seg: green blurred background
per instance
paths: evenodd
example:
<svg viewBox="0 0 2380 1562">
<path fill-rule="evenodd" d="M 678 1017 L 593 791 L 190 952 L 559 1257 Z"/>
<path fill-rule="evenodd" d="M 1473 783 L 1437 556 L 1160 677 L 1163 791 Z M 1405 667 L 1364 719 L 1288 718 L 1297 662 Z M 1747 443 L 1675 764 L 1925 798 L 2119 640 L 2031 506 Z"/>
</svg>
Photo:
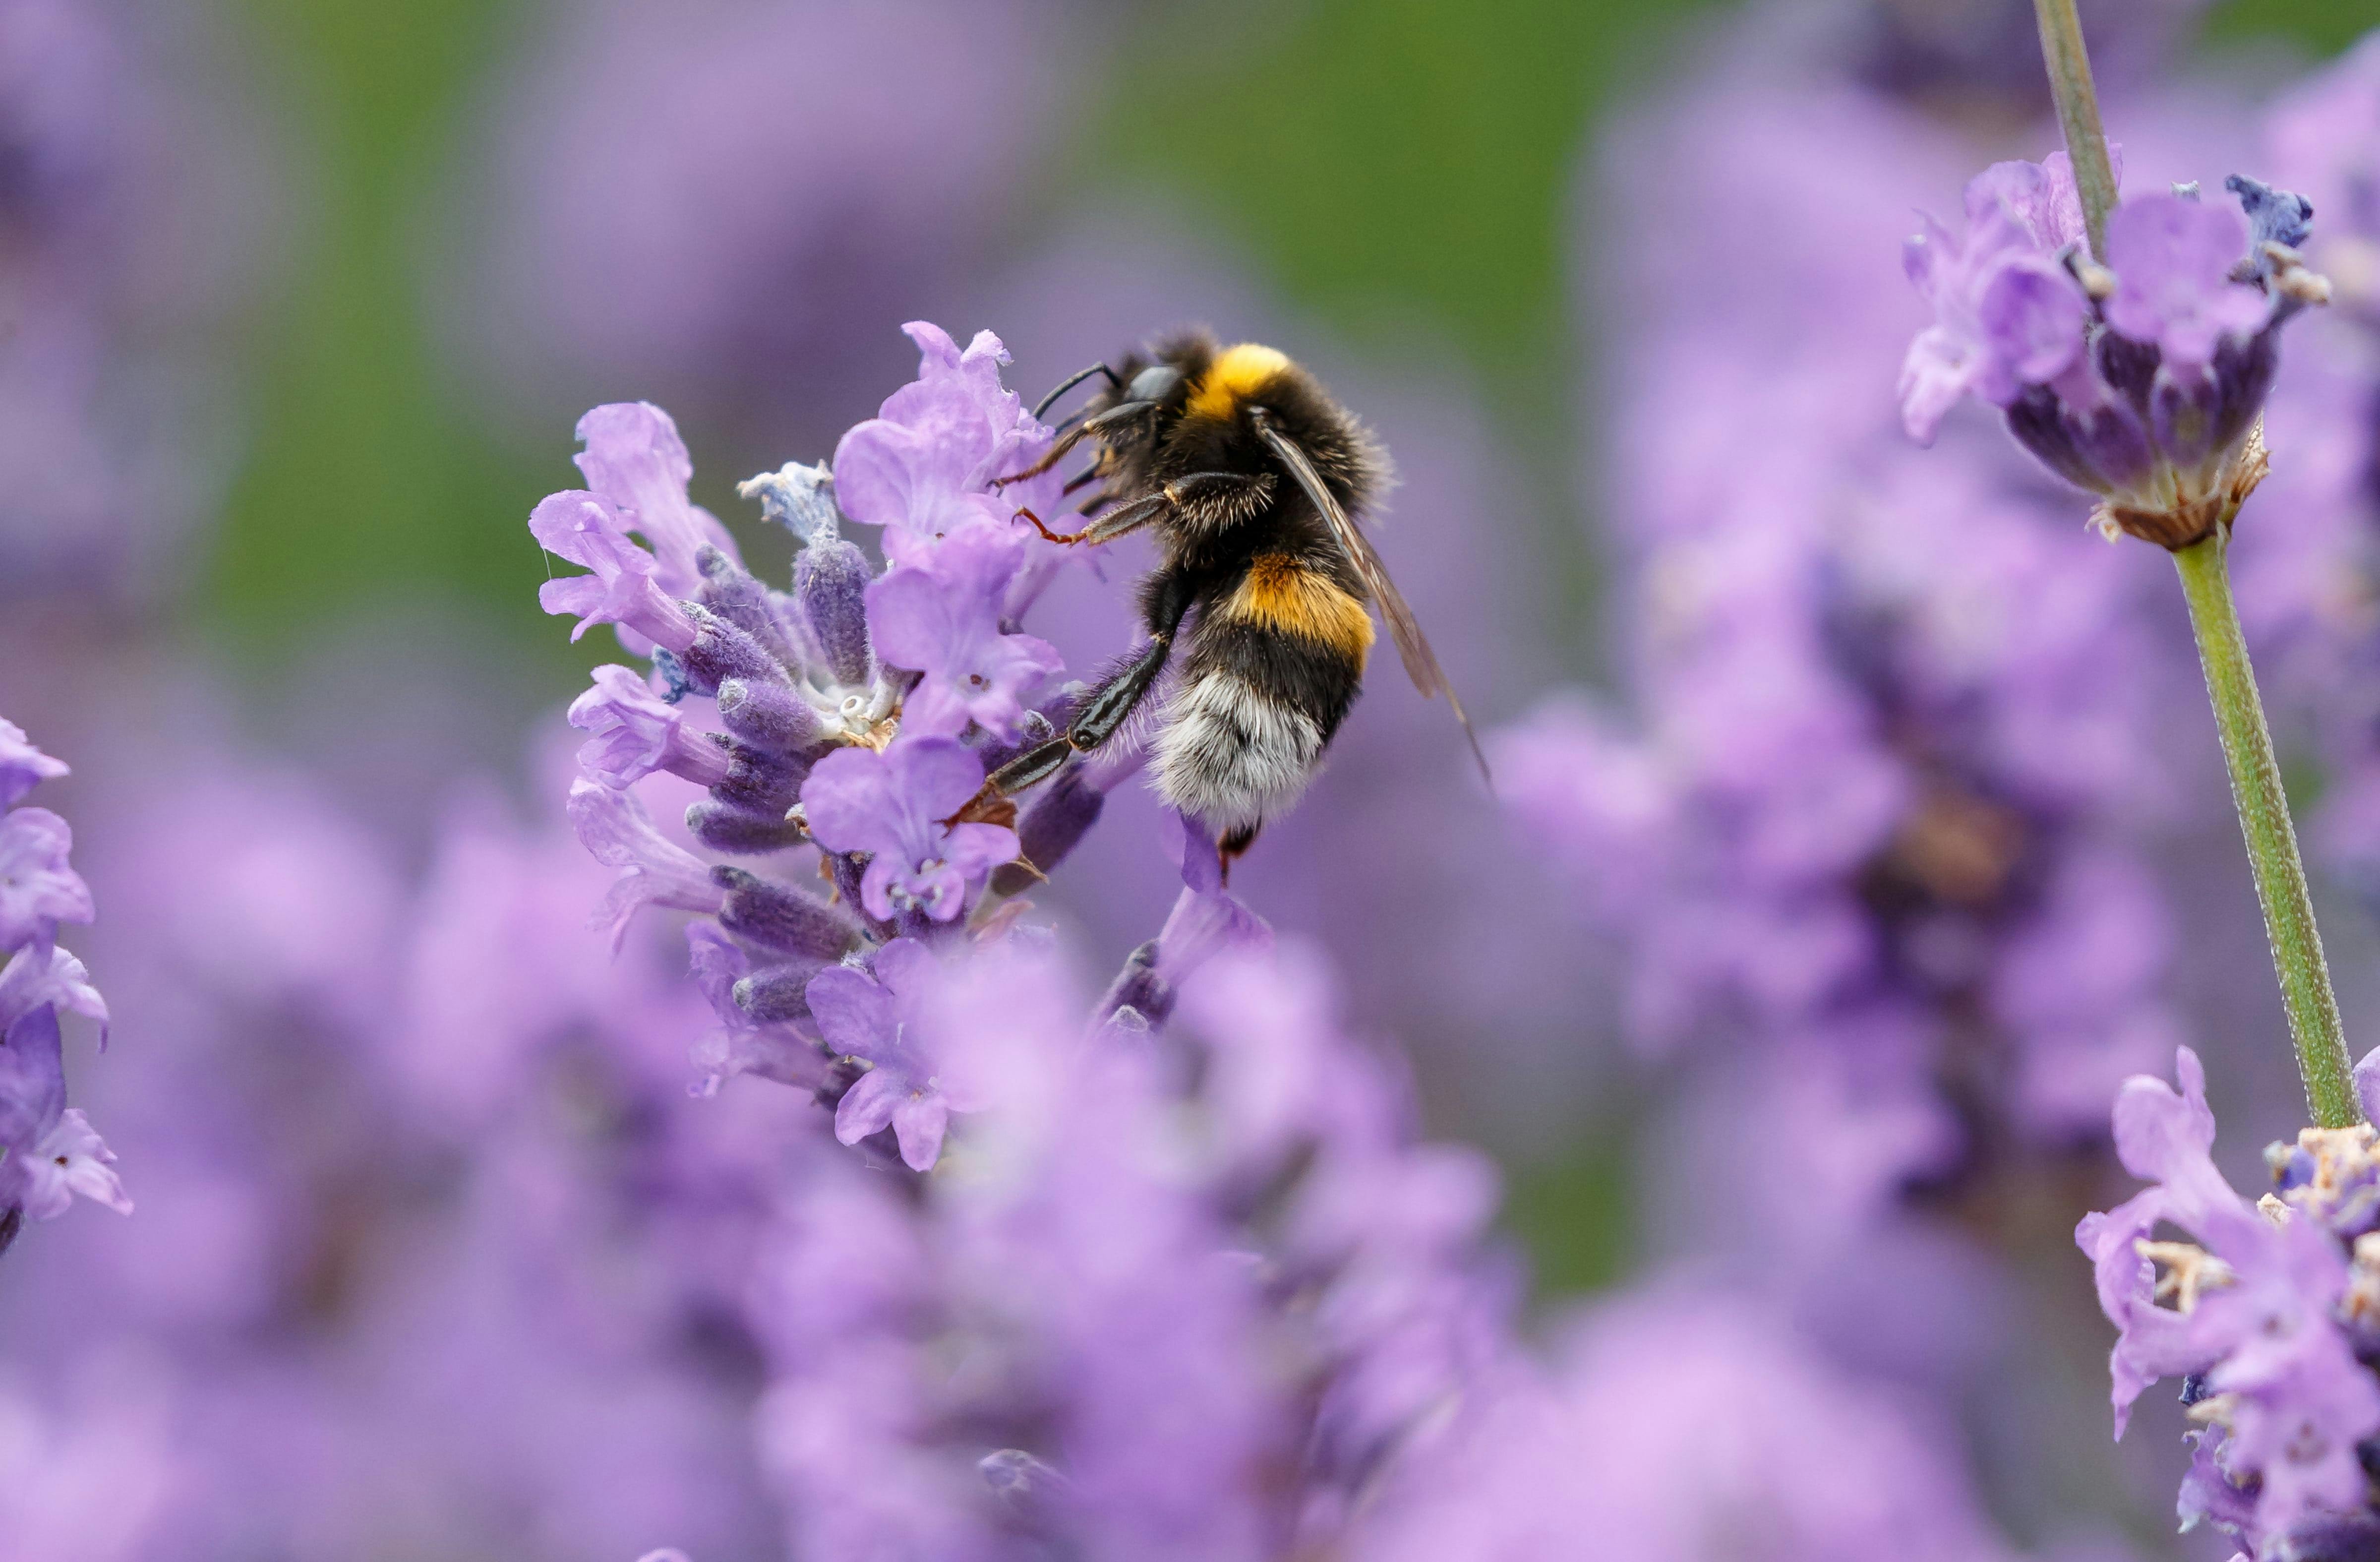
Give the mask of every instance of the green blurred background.
<svg viewBox="0 0 2380 1562">
<path fill-rule="evenodd" d="M 1489 395 L 1549 522 L 1575 506 L 1554 461 L 1578 409 L 1581 326 L 1566 305 L 1567 215 L 1573 166 L 1595 116 L 1648 73 L 1720 0 L 1654 7 L 1591 0 L 1325 0 L 1293 7 L 1216 0 L 1123 12 L 1107 68 L 1084 79 L 1070 157 L 1049 167 L 1051 188 L 1095 207 L 1102 190 L 1158 188 L 1183 201 L 1301 308 L 1337 326 L 1359 350 L 1393 356 L 1409 343 L 1453 344 Z M 525 588 L 543 568 L 514 520 L 563 475 L 568 428 L 557 419 L 552 457 L 536 461 L 492 443 L 440 382 L 421 279 L 441 189 L 473 154 L 467 109 L 529 43 L 533 9 L 514 0 L 246 0 L 260 86 L 307 156 L 290 277 L 256 318 L 244 350 L 252 409 L 250 439 L 208 568 L 204 630 L 246 655 L 271 655 L 369 597 L 446 598 L 529 648 L 561 659 Z M 2210 39 L 2269 41 L 2312 56 L 2335 52 L 2380 19 L 2380 0 L 2232 0 L 2212 15 Z"/>
<path fill-rule="evenodd" d="M 1580 664 L 1592 663 L 1593 582 L 1576 476 L 1597 376 L 1569 270 L 1575 174 L 1593 123 L 1690 43 L 1721 0 L 1654 7 L 1597 0 L 1323 0 L 1295 6 L 1216 0 L 1102 12 L 1095 61 L 1061 118 L 1061 146 L 1026 213 L 1087 209 L 1154 190 L 1192 214 L 1290 301 L 1369 357 L 1459 354 L 1452 370 L 1479 386 L 1565 591 Z M 269 116 L 298 155 L 286 268 L 242 340 L 248 429 L 239 469 L 183 630 L 236 665 L 276 665 L 331 621 L 427 611 L 500 648 L 524 674 L 503 698 L 548 704 L 597 653 L 569 646 L 533 603 L 546 567 L 519 523 L 538 496 L 570 481 L 572 409 L 555 408 L 542 449 L 506 445 L 456 392 L 440 360 L 429 275 L 445 245 L 455 177 L 480 153 L 481 106 L 537 42 L 541 17 L 514 0 L 246 0 L 237 45 Z M 1543 1287 L 1561 1292 L 1608 1277 L 1629 1246 L 1613 1197 L 1623 1140 L 1582 1133 L 1576 1161 L 1514 1169 L 1510 1218 L 1536 1250 Z M 2233 0 L 2212 14 L 2208 45 L 2306 59 L 2336 52 L 2380 20 L 2380 0 Z M 698 498 L 724 497 L 716 471 L 698 477 Z"/>
</svg>

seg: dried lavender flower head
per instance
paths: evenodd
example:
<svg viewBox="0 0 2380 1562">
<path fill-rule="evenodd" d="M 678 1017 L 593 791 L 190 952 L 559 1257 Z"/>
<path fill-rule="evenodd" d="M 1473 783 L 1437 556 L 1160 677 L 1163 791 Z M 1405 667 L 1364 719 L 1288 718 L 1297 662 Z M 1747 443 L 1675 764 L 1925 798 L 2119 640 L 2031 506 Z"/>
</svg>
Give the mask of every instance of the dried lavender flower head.
<svg viewBox="0 0 2380 1562">
<path fill-rule="evenodd" d="M 2055 473 L 2103 497 L 2094 519 L 2110 537 L 2122 531 L 2178 551 L 2227 525 L 2266 470 L 2259 418 L 2277 366 L 2278 331 L 2301 309 L 2327 300 L 2329 285 L 2299 258 L 2313 213 L 2304 199 L 2235 174 L 2226 182 L 2238 205 L 2202 199 L 2195 186 L 2126 200 L 2108 215 L 2106 257 L 2091 255 L 2070 164 L 2061 152 L 2040 163 L 1998 163 L 1968 183 L 1963 237 L 1931 218 L 1904 249 L 1904 269 L 1937 317 L 1910 346 L 1899 387 L 1905 428 L 1913 438 L 1929 442 L 1949 409 L 1969 391 L 2001 409 L 2016 439 Z"/>
</svg>

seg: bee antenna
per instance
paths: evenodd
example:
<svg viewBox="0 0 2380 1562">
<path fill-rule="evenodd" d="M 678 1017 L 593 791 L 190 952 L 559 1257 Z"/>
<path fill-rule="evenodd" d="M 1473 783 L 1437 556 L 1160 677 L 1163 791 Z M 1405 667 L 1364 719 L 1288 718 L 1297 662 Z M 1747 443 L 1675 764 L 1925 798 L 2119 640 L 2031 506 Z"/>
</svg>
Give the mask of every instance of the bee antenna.
<svg viewBox="0 0 2380 1562">
<path fill-rule="evenodd" d="M 1123 389 L 1123 383 L 1115 372 L 1102 360 L 1072 375 L 1048 393 L 1034 409 L 1035 419 L 1040 419 L 1054 403 L 1068 391 L 1095 375 L 1105 375 L 1112 389 Z"/>
</svg>

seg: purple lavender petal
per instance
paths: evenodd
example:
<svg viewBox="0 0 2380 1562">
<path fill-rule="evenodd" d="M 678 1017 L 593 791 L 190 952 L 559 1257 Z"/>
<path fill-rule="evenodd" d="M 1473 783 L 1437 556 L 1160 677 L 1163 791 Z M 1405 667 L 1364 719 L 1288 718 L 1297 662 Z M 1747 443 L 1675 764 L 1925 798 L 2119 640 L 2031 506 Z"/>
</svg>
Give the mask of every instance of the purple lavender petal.
<svg viewBox="0 0 2380 1562">
<path fill-rule="evenodd" d="M 0 951 L 14 951 L 30 946 L 44 956 L 54 942 L 58 922 L 90 922 L 95 913 L 89 886 L 68 863 L 73 834 L 64 818 L 39 807 L 20 807 L 0 816 Z"/>
<path fill-rule="evenodd" d="M 79 1109 L 66 1108 L 55 1125 L 20 1158 L 21 1206 L 27 1218 L 38 1221 L 54 1219 L 65 1214 L 77 1194 L 128 1216 L 134 1207 L 112 1165 L 116 1158 Z"/>
<path fill-rule="evenodd" d="M 1026 545 L 1023 539 L 983 531 L 952 538 L 919 564 L 893 568 L 867 590 L 868 619 L 877 652 L 887 662 L 925 675 L 905 706 L 905 726 L 922 734 L 959 735 L 972 720 L 1003 740 L 1013 740 L 1027 704 L 1063 664 L 1054 648 L 1032 636 L 1000 632 L 1005 593 L 1025 562 Z"/>
<path fill-rule="evenodd" d="M 599 623 L 612 623 L 680 654 L 695 642 L 696 625 L 681 604 L 657 585 L 655 558 L 627 538 L 621 513 L 602 496 L 580 491 L 565 491 L 540 501 L 528 522 L 533 535 L 549 552 L 590 569 L 590 575 L 548 580 L 540 590 L 540 604 L 548 613 L 577 616 L 573 641 Z"/>
<path fill-rule="evenodd" d="M 569 818 L 582 844 L 601 863 L 623 870 L 595 917 L 594 925 L 607 928 L 615 955 L 624 942 L 629 920 L 638 909 L 650 905 L 715 914 L 722 906 L 725 893 L 713 882 L 708 865 L 658 834 L 639 799 L 633 794 L 583 780 L 574 783 L 568 799 Z"/>
<path fill-rule="evenodd" d="M 52 948 L 45 958 L 38 949 L 18 950 L 0 970 L 0 1033 L 37 1006 L 48 1006 L 82 1015 L 98 1022 L 101 1044 L 106 1045 L 110 1019 L 105 1000 L 91 982 L 83 962 L 59 948 Z"/>
<path fill-rule="evenodd" d="M 907 1080 L 892 1071 L 880 1068 L 862 1075 L 837 1104 L 834 1133 L 840 1142 L 849 1146 L 892 1124 L 897 1108 L 908 1098 Z"/>
<path fill-rule="evenodd" d="M 683 708 L 663 701 L 652 689 L 646 675 L 620 665 L 604 665 L 592 670 L 593 687 L 572 703 L 567 714 L 571 725 L 595 735 L 577 751 L 583 773 L 616 789 L 625 789 L 658 770 L 666 769 L 703 787 L 724 780 L 730 764 L 725 751 L 707 739 L 686 734 Z"/>
<path fill-rule="evenodd" d="M 68 766 L 34 747 L 22 728 L 0 717 L 0 810 L 12 806 L 42 781 L 68 775 Z"/>
<path fill-rule="evenodd" d="M 2240 213 L 2217 204 L 2185 200 L 2173 195 L 2150 195 L 2125 201 L 2108 217 L 2108 262 L 2117 274 L 2119 287 L 2105 305 L 2108 323 L 2132 340 L 2158 347 L 2168 365 L 2205 365 L 2224 337 L 2249 336 L 2264 325 L 2271 310 L 2267 299 L 2252 286 L 2231 280 L 2230 272 L 2247 254 L 2247 226 Z"/>
<path fill-rule="evenodd" d="M 692 473 L 692 462 L 670 416 L 649 402 L 600 405 L 583 416 L 575 432 L 586 448 L 574 458 L 593 491 L 617 506 L 625 525 L 641 533 L 657 561 L 655 582 L 673 597 L 693 596 L 702 581 L 698 556 L 702 546 L 715 547 L 733 560 L 739 556 L 732 537 L 715 519 L 688 501 L 686 488 Z"/>
<path fill-rule="evenodd" d="M 981 763 L 972 751 L 946 738 L 929 737 L 897 742 L 885 755 L 865 749 L 844 749 L 820 760 L 802 787 L 803 807 L 813 836 L 831 852 L 873 854 L 863 878 L 863 902 L 871 916 L 887 920 L 900 908 L 915 906 L 937 921 L 956 918 L 973 884 L 1000 863 L 1014 860 L 1018 847 L 1014 830 L 975 822 L 947 828 L 942 823 L 974 797 L 984 780 Z"/>
</svg>

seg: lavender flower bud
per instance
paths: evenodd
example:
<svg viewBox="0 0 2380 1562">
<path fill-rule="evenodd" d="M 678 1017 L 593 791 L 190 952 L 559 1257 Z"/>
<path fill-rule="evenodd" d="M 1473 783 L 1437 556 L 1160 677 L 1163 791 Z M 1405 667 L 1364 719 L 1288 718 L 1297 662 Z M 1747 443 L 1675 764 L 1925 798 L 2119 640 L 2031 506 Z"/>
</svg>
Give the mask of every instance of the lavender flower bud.
<svg viewBox="0 0 2380 1562">
<path fill-rule="evenodd" d="M 797 889 L 769 881 L 738 868 L 722 866 L 712 869 L 711 881 L 728 892 L 718 921 L 730 931 L 770 948 L 826 961 L 837 959 L 859 942 L 863 932 L 849 913 Z"/>
<path fill-rule="evenodd" d="M 711 787 L 715 798 L 758 814 L 781 817 L 799 800 L 801 785 L 811 769 L 809 763 L 786 760 L 761 750 L 730 740 L 724 745 L 729 756 L 724 776 Z"/>
<path fill-rule="evenodd" d="M 717 695 L 720 716 L 728 732 L 751 748 L 790 758 L 813 759 L 834 744 L 827 723 L 815 707 L 781 683 L 729 678 L 720 684 Z"/>
<path fill-rule="evenodd" d="M 745 631 L 783 665 L 792 666 L 799 663 L 769 590 L 720 549 L 706 545 L 697 555 L 697 565 L 704 580 L 696 599 L 713 613 Z"/>
<path fill-rule="evenodd" d="M 681 653 L 692 688 L 709 693 L 729 679 L 783 685 L 790 681 L 783 665 L 747 631 L 698 604 L 686 604 L 684 610 L 693 620 L 696 631 L 692 641 Z"/>
<path fill-rule="evenodd" d="M 1142 944 L 1133 951 L 1099 1002 L 1096 1013 L 1103 1023 L 1127 1009 L 1135 1011 L 1153 1024 L 1160 1025 L 1170 1017 L 1177 998 L 1173 987 L 1159 973 L 1160 941 L 1152 939 Z"/>
<path fill-rule="evenodd" d="M 873 574 L 861 550 L 840 536 L 841 516 L 832 471 L 824 462 L 811 468 L 790 462 L 777 471 L 755 477 L 739 485 L 739 494 L 761 502 L 764 519 L 785 527 L 802 546 L 795 562 L 793 598 L 824 659 L 826 672 L 835 683 L 861 688 L 875 680 L 864 592 Z"/>
<path fill-rule="evenodd" d="M 824 657 L 827 673 L 844 686 L 864 687 L 873 681 L 875 662 L 869 640 L 865 592 L 873 576 L 866 557 L 855 544 L 836 537 L 810 543 L 795 560 L 794 595 Z"/>
<path fill-rule="evenodd" d="M 731 991 L 735 1004 L 755 1020 L 763 1023 L 786 1022 L 809 1019 L 811 1012 L 807 992 L 810 981 L 831 963 L 821 958 L 793 961 L 759 970 L 735 982 Z"/>
<path fill-rule="evenodd" d="M 786 849 L 799 845 L 807 838 L 801 825 L 778 814 L 757 813 L 713 799 L 703 799 L 689 806 L 685 816 L 687 828 L 703 844 L 722 852 L 753 854 Z"/>
</svg>

